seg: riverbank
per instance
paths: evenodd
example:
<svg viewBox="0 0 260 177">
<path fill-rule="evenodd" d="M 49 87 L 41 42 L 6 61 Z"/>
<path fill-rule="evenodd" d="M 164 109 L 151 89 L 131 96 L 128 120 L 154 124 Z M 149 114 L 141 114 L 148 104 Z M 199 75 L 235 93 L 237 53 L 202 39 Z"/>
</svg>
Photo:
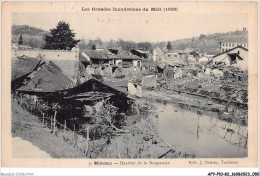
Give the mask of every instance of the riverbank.
<svg viewBox="0 0 260 177">
<path fill-rule="evenodd" d="M 175 103 L 187 105 L 187 106 L 199 108 L 203 110 L 214 111 L 216 111 L 224 107 L 224 106 L 220 104 L 212 103 L 210 103 L 210 105 L 208 100 L 189 98 L 182 94 L 166 94 L 162 92 L 152 91 L 146 91 L 148 90 L 142 92 L 142 98 L 144 98 L 148 100 L 155 100 L 163 102 L 170 103 Z"/>
<path fill-rule="evenodd" d="M 188 152 L 196 155 L 196 158 L 213 158 L 217 157 L 222 158 L 247 157 L 247 133 L 248 131 L 247 126 L 243 126 L 236 124 L 231 123 L 221 120 L 214 116 L 208 116 L 203 113 L 199 115 L 196 112 L 185 109 L 182 109 L 170 103 L 166 105 L 162 103 L 154 102 L 153 104 L 157 107 L 158 111 L 158 118 L 154 119 L 158 125 L 158 134 L 169 144 L 176 146 L 175 150 L 180 150 L 184 152 Z"/>
<path fill-rule="evenodd" d="M 165 90 L 165 91 L 144 90 L 142 93 L 142 99 L 150 101 L 152 101 L 164 104 L 170 103 L 175 105 L 183 109 L 185 109 L 196 112 L 202 113 L 205 115 L 216 117 L 221 120 L 226 120 L 224 121 L 235 123 L 243 126 L 247 126 L 248 122 L 247 116 L 241 113 L 245 112 L 245 110 L 240 110 L 239 108 L 231 107 L 225 104 L 220 104 L 212 101 L 206 98 L 197 97 L 192 95 L 190 95 L 183 93 L 177 93 L 172 91 L 170 92 Z M 245 116 L 241 116 L 241 114 L 243 115 Z"/>
<path fill-rule="evenodd" d="M 140 122 L 126 128 L 130 131 L 130 133 L 126 133 L 119 136 L 114 136 L 110 138 L 106 141 L 106 145 L 103 145 L 102 151 L 97 152 L 93 149 L 93 144 L 97 144 L 100 140 L 91 142 L 90 155 L 93 158 L 114 158 L 121 159 L 119 158 L 126 159 L 147 159 L 170 158 L 195 158 L 195 154 L 191 154 L 187 152 L 179 150 L 177 151 L 174 145 L 171 145 L 164 141 L 157 133 L 156 128 L 151 125 L 144 118 Z"/>
<path fill-rule="evenodd" d="M 42 124 L 41 120 L 19 105 L 16 100 L 13 100 L 12 105 L 12 136 L 26 141 L 39 150 L 39 151 L 44 152 L 53 158 L 128 158 L 126 159 L 133 158 L 194 158 L 196 155 L 180 151 L 176 151 L 173 146 L 169 145 L 160 137 L 158 135 L 156 131 L 156 125 L 152 124 L 150 117 L 143 116 L 140 120 L 131 125 L 125 126 L 125 129 L 129 131 L 129 133 L 123 133 L 116 136 L 106 137 L 102 137 L 98 139 L 89 141 L 89 150 L 87 155 L 69 143 L 64 141 L 64 139 L 58 136 L 54 135 L 52 130 Z M 15 153 L 14 156 L 24 157 L 25 154 L 20 155 Z M 129 121 L 133 121 L 129 119 L 136 119 L 132 117 L 128 117 Z M 13 144 L 13 148 L 17 147 L 17 143 Z M 42 155 L 32 152 L 36 156 L 40 156 Z"/>
</svg>

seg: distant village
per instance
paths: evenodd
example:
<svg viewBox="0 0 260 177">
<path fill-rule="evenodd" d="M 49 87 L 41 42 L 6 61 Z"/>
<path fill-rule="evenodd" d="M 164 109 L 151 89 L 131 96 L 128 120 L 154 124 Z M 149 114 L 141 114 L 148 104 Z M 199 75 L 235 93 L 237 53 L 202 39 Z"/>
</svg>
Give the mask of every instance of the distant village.
<svg viewBox="0 0 260 177">
<path fill-rule="evenodd" d="M 211 111 L 221 116 L 223 120 L 247 126 L 248 112 L 248 38 L 231 37 L 219 41 L 219 53 L 214 55 L 205 53 L 193 48 L 188 48 L 181 50 L 175 49 L 169 45 L 164 48 L 157 47 L 150 51 L 139 49 L 123 50 L 119 47 L 105 48 L 97 44 L 91 49 L 80 49 L 75 47 L 70 50 L 35 49 L 25 45 L 12 44 L 12 71 L 11 86 L 13 95 L 20 104 L 26 103 L 29 110 L 40 117 L 43 122 L 47 120 L 48 114 L 50 119 L 49 125 L 53 132 L 69 128 L 77 133 L 84 129 L 76 118 L 83 117 L 87 118 L 92 116 L 101 109 L 103 103 L 108 100 L 117 113 L 107 124 L 114 132 L 127 131 L 123 125 L 128 126 L 136 124 L 136 117 L 131 121 L 121 122 L 128 117 L 134 116 L 133 111 L 138 115 L 142 114 L 142 104 L 136 102 L 153 100 L 163 102 L 178 102 L 191 107 L 196 107 L 199 115 L 202 110 Z M 92 130 L 94 124 L 88 123 L 87 135 L 82 136 L 95 140 Z M 87 152 L 89 157 L 91 148 L 89 144 Z M 94 136 L 101 136 L 106 133 L 99 130 L 102 134 Z M 155 140 L 150 138 L 153 145 Z M 154 158 L 161 155 L 157 154 Z M 69 115 L 68 119 L 64 117 Z"/>
</svg>

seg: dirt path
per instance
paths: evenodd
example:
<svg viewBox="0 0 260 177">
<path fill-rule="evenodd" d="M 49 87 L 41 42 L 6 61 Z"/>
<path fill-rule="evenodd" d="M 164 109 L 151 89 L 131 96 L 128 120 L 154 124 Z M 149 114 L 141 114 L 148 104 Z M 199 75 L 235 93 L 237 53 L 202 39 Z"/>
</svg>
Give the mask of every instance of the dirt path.
<svg viewBox="0 0 260 177">
<path fill-rule="evenodd" d="M 14 158 L 51 158 L 51 156 L 49 154 L 35 146 L 31 143 L 28 141 L 24 140 L 19 137 L 13 137 L 12 140 L 12 154 Z"/>
</svg>

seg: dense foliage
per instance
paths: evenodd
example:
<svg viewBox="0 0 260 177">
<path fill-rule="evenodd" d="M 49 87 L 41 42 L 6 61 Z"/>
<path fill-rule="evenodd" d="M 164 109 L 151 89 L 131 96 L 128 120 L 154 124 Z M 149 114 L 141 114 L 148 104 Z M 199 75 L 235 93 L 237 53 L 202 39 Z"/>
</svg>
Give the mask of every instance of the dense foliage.
<svg viewBox="0 0 260 177">
<path fill-rule="evenodd" d="M 51 35 L 45 35 L 45 42 L 44 49 L 63 50 L 70 50 L 74 47 L 76 46 L 79 41 L 74 39 L 75 35 L 70 28 L 70 26 L 69 24 L 62 21 L 60 21 L 56 27 L 56 28 L 50 30 Z"/>
</svg>

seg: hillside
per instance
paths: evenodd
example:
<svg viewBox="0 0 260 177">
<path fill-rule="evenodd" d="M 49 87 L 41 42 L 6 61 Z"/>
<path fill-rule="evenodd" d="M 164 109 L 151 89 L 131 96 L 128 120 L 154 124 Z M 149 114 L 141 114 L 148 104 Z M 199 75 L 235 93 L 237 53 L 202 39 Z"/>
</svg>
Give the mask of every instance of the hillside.
<svg viewBox="0 0 260 177">
<path fill-rule="evenodd" d="M 201 34 L 200 36 L 191 38 L 176 40 L 170 41 L 173 49 L 179 49 L 181 50 L 187 48 L 192 48 L 200 50 L 201 52 L 205 52 L 209 54 L 216 54 L 220 52 L 220 45 L 219 47 L 220 42 L 230 39 L 238 38 L 242 38 L 246 41 L 248 41 L 248 31 L 237 31 L 230 32 L 224 33 L 216 33 L 207 35 Z M 44 43 L 44 35 L 48 33 L 48 32 L 38 28 L 27 26 L 29 25 L 12 25 L 12 43 L 17 43 L 21 34 L 23 37 L 24 44 L 28 45 L 34 48 L 40 48 Z M 82 40 L 80 41 L 79 46 L 82 50 L 88 48 L 92 48 L 93 44 L 99 45 L 104 47 L 115 46 L 121 46 L 122 49 L 127 48 L 138 48 L 146 43 L 145 42 L 141 43 L 137 43 L 130 41 L 121 41 L 123 40 L 104 42 L 99 39 L 97 40 L 92 40 L 88 41 Z M 162 49 L 166 48 L 168 41 L 156 43 L 151 43 L 147 42 L 147 44 L 153 44 L 147 47 L 152 48 L 158 47 Z"/>
<path fill-rule="evenodd" d="M 25 34 L 33 36 L 44 35 L 46 32 L 47 34 L 47 32 L 41 29 L 33 27 L 31 27 L 27 25 L 13 25 L 12 28 L 12 34 L 15 35 L 27 35 Z"/>
<path fill-rule="evenodd" d="M 48 32 L 38 28 L 27 26 L 29 25 L 13 25 L 12 28 L 12 43 L 18 43 L 18 41 L 21 34 L 23 38 L 23 44 L 28 45 L 34 48 L 40 48 L 44 43 L 44 35 L 48 33 Z"/>
<path fill-rule="evenodd" d="M 235 31 L 233 32 L 221 33 L 217 33 L 206 35 L 202 34 L 198 37 L 184 39 L 178 40 L 170 41 L 173 49 L 179 49 L 192 48 L 200 50 L 202 52 L 206 52 L 210 54 L 216 54 L 220 52 L 220 44 L 221 40 L 222 42 L 232 38 L 232 39 L 236 38 L 236 39 L 240 38 L 239 39 L 243 38 L 246 41 L 248 41 L 248 31 Z M 162 49 L 165 48 L 166 48 L 168 41 L 164 41 L 166 42 L 162 42 L 155 44 L 155 47 L 158 47 L 157 46 Z"/>
<path fill-rule="evenodd" d="M 41 150 L 49 154 L 53 158 L 83 158 L 85 157 L 84 153 L 79 150 L 74 146 L 64 141 L 64 139 L 53 134 L 50 129 L 43 125 L 41 121 L 35 116 L 26 110 L 20 105 L 16 99 L 14 99 L 11 106 L 12 112 L 12 137 L 18 137 L 29 142 L 33 145 L 37 147 Z M 42 154 L 36 154 L 36 152 L 32 152 L 28 155 L 34 155 L 39 157 Z M 25 150 L 21 149 L 21 152 L 26 152 Z M 18 156 L 20 154 L 14 154 L 14 156 Z M 26 155 L 25 153 L 23 157 Z"/>
</svg>

